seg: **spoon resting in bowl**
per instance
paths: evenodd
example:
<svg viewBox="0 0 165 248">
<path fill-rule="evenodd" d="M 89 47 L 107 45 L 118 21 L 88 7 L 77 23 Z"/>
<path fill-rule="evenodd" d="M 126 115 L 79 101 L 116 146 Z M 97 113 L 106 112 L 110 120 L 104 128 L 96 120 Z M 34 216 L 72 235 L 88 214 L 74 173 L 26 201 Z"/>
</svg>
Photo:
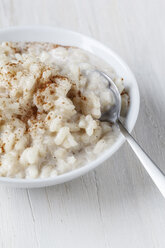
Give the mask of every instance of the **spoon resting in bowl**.
<svg viewBox="0 0 165 248">
<path fill-rule="evenodd" d="M 157 187 L 164 197 L 165 199 L 165 176 L 163 172 L 160 169 L 146 153 L 143 149 L 132 136 L 127 130 L 123 123 L 122 122 L 120 117 L 121 105 L 121 97 L 119 92 L 115 84 L 109 76 L 105 73 L 101 71 L 96 70 L 93 72 L 97 72 L 107 80 L 109 88 L 113 94 L 115 102 L 113 106 L 108 110 L 101 115 L 100 121 L 104 121 L 113 123 L 114 124 L 119 126 L 120 128 L 121 133 L 123 134 L 133 150 L 150 176 Z"/>
</svg>

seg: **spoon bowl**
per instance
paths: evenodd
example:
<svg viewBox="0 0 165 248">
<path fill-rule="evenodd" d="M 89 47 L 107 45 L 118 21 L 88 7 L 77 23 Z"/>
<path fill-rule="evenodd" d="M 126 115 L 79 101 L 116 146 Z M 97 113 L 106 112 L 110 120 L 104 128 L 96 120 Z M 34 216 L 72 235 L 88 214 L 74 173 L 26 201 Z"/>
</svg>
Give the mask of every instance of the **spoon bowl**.
<svg viewBox="0 0 165 248">
<path fill-rule="evenodd" d="M 111 108 L 106 111 L 103 113 L 102 114 L 100 118 L 100 121 L 105 121 L 113 123 L 115 123 L 119 120 L 120 116 L 121 106 L 121 97 L 117 87 L 113 81 L 108 75 L 101 71 L 97 70 L 94 70 L 97 72 L 102 76 L 108 81 L 108 86 L 109 88 L 113 94 L 114 99 L 114 103 Z"/>
</svg>

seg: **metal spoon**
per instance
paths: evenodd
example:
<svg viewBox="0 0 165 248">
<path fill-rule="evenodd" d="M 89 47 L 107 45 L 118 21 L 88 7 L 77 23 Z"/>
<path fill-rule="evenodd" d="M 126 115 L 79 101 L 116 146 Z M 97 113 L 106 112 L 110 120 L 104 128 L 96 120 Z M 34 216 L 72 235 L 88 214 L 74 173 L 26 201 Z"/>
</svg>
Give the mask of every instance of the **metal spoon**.
<svg viewBox="0 0 165 248">
<path fill-rule="evenodd" d="M 119 92 L 115 84 L 109 76 L 103 72 L 96 70 L 99 74 L 103 76 L 107 80 L 109 84 L 109 88 L 112 92 L 114 96 L 115 100 L 115 103 L 109 110 L 102 114 L 100 121 L 105 121 L 113 123 L 119 126 L 120 128 L 121 133 L 123 134 L 137 156 L 157 187 L 164 197 L 165 199 L 165 176 L 164 174 L 153 161 L 146 153 L 143 149 L 131 135 L 122 123 L 120 118 L 121 102 L 121 97 Z"/>
</svg>

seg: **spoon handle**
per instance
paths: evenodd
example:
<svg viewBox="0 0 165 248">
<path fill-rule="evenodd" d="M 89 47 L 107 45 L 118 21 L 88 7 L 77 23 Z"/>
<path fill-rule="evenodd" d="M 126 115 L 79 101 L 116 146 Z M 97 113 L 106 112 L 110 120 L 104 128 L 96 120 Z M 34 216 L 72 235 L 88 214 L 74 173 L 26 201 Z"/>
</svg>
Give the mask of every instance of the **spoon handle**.
<svg viewBox="0 0 165 248">
<path fill-rule="evenodd" d="M 130 145 L 133 150 L 139 159 L 150 176 L 157 187 L 164 197 L 165 199 L 165 176 L 164 174 L 146 153 L 143 149 L 131 135 L 126 129 L 120 121 L 118 121 L 119 126 L 122 133 L 125 137 L 127 141 Z"/>
</svg>

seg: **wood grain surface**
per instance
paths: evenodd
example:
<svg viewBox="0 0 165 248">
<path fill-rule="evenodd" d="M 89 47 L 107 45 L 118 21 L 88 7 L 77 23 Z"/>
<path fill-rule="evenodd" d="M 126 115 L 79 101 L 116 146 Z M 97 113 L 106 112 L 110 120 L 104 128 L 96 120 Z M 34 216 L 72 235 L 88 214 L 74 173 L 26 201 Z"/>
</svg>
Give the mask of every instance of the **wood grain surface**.
<svg viewBox="0 0 165 248">
<path fill-rule="evenodd" d="M 128 145 L 124 144 L 120 150 L 110 159 L 95 170 L 84 176 L 71 182 L 58 186 L 40 189 L 23 190 L 19 189 L 11 189 L 0 185 L 0 247 L 5 248 L 29 247 L 40 248 L 71 248 L 75 247 L 82 248 L 86 247 L 103 248 L 165 248 L 165 201 L 156 188 Z M 18 25 L 48 25 L 71 29 L 96 38 L 113 49 L 129 64 L 137 79 L 140 88 L 141 104 L 139 117 L 133 134 L 160 167 L 165 171 L 165 41 L 165 0 L 36 0 L 0 0 L 0 28 Z"/>
</svg>

